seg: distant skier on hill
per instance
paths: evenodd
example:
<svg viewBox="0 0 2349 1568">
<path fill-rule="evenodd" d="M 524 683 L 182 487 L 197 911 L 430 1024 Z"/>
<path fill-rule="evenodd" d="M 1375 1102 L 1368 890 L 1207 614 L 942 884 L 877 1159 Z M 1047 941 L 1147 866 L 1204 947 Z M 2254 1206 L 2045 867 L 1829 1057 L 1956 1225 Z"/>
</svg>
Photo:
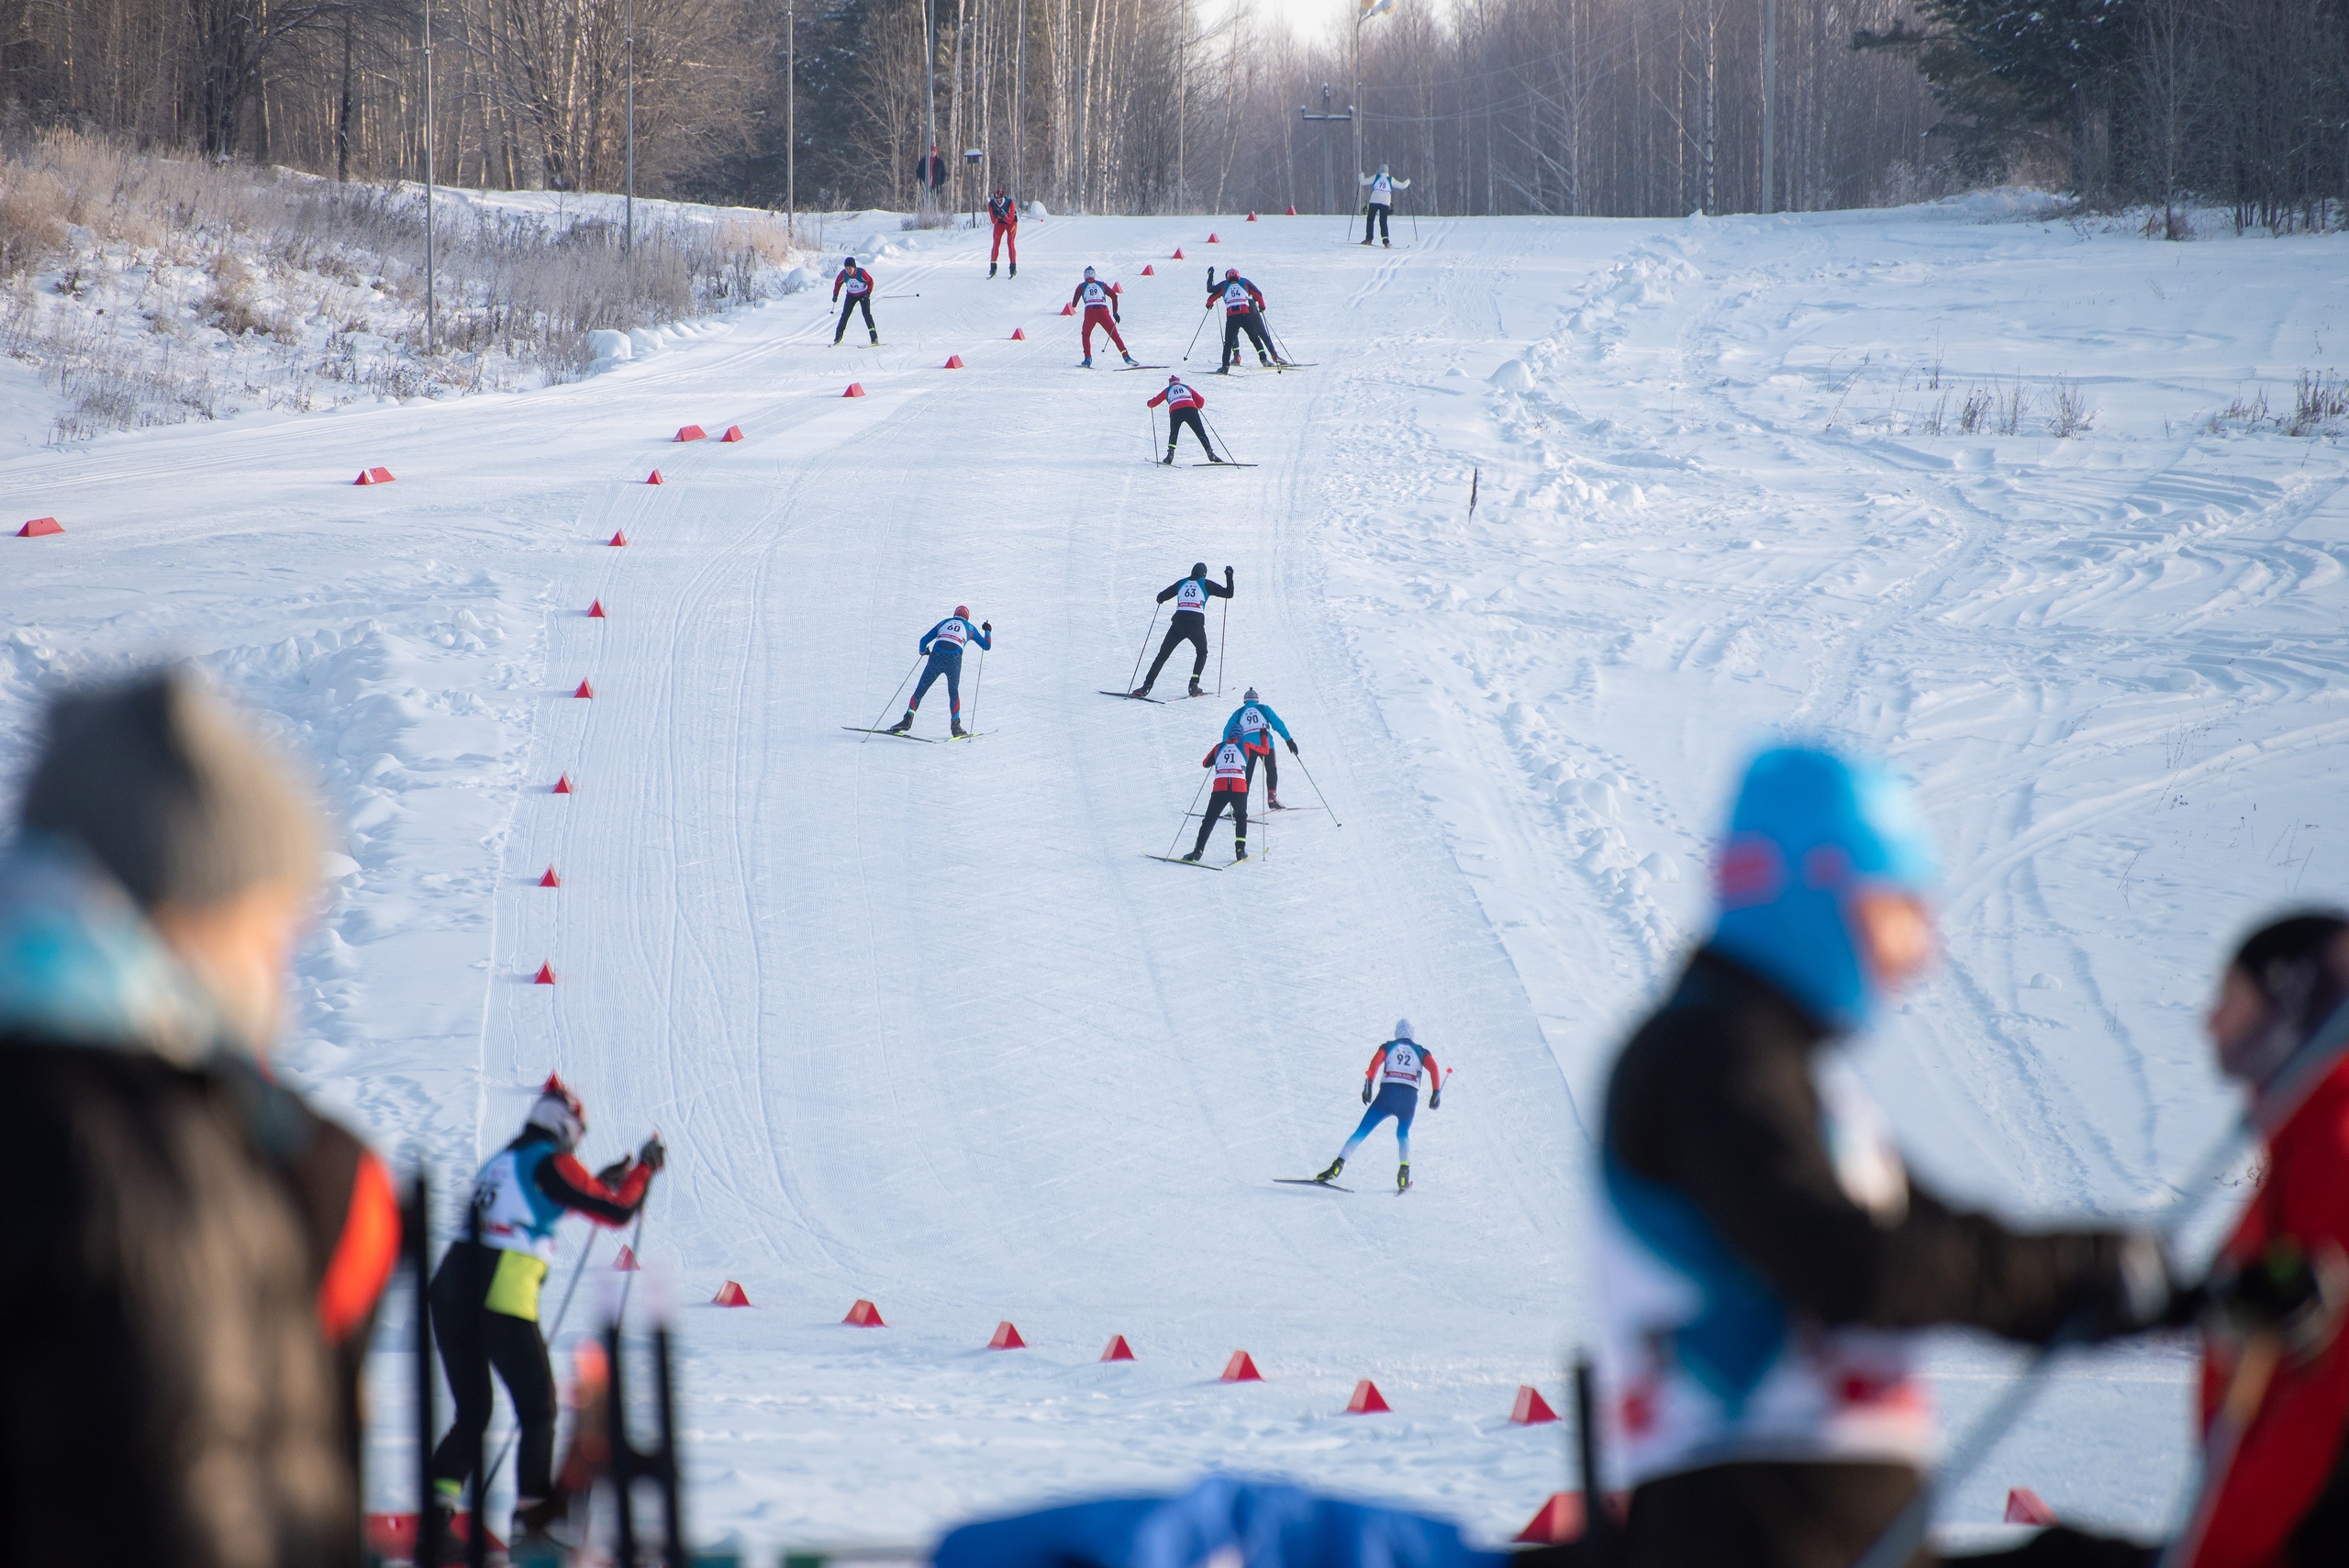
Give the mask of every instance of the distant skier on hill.
<svg viewBox="0 0 2349 1568">
<path fill-rule="evenodd" d="M 1377 1047 L 1366 1070 L 1361 1097 L 1368 1108 L 1337 1158 L 1314 1180 L 1329 1184 L 1343 1172 L 1347 1160 L 1384 1119 L 1395 1118 L 1398 1155 L 1397 1191 L 1409 1187 L 1409 1129 L 1416 1112 L 1419 1089 L 1423 1078 L 1430 1084 L 1429 1109 L 1440 1108 L 1442 1079 L 1433 1055 L 1415 1041 L 1409 1018 L 1398 1018 L 1392 1039 Z"/>
<path fill-rule="evenodd" d="M 1234 268 L 1228 268 L 1222 281 L 1209 281 L 1207 307 L 1211 309 L 1219 302 L 1225 310 L 1223 350 L 1217 373 L 1227 373 L 1239 358 L 1238 340 L 1243 329 L 1258 353 L 1261 364 L 1268 368 L 1280 360 L 1272 348 L 1262 315 L 1265 301 L 1260 290 Z"/>
<path fill-rule="evenodd" d="M 1017 229 L 1019 217 L 1018 204 L 1008 196 L 1004 187 L 997 185 L 988 203 L 993 232 L 990 252 L 989 278 L 996 276 L 998 252 L 1008 247 L 1009 253 L 1009 277 L 1017 277 Z"/>
<path fill-rule="evenodd" d="M 1219 585 L 1208 577 L 1205 562 L 1196 562 L 1189 575 L 1158 593 L 1155 600 L 1162 605 L 1171 599 L 1176 604 L 1168 631 L 1142 684 L 1130 695 L 1139 697 L 1148 696 L 1160 673 L 1177 644 L 1188 640 L 1196 646 L 1195 662 L 1187 695 L 1195 697 L 1204 695 L 1199 683 L 1208 653 L 1204 613 L 1209 597 L 1233 597 L 1233 569 L 1227 565 L 1224 583 Z"/>
<path fill-rule="evenodd" d="M 1372 243 L 1372 230 L 1375 227 L 1383 245 L 1392 248 L 1387 228 L 1395 190 L 1409 188 L 1410 181 L 1393 179 L 1387 164 L 1382 163 L 1375 176 L 1358 175 L 1359 184 L 1369 192 L 1365 216 L 1365 232 L 1361 244 L 1367 246 Z"/>
<path fill-rule="evenodd" d="M 921 697 L 942 674 L 949 687 L 952 738 L 963 738 L 966 734 L 960 718 L 959 681 L 964 643 L 974 641 L 984 651 L 991 648 L 991 622 L 970 624 L 968 606 L 958 605 L 952 615 L 942 619 L 921 637 L 917 649 L 929 662 L 901 719 L 886 732 L 899 735 L 910 731 Z"/>
<path fill-rule="evenodd" d="M 1125 344 L 1118 328 L 1121 315 L 1117 285 L 1098 283 L 1095 268 L 1087 266 L 1080 283 L 1073 292 L 1071 305 L 1083 307 L 1081 336 L 1083 350 L 1082 368 L 1092 368 L 1092 336 L 1097 328 L 1103 331 L 1119 350 L 1128 367 L 1137 364 Z"/>
<path fill-rule="evenodd" d="M 1193 849 L 1181 859 L 1193 862 L 1200 861 L 1214 825 L 1228 809 L 1233 819 L 1235 862 L 1247 860 L 1247 805 L 1248 794 L 1247 765 L 1244 749 L 1236 742 L 1219 740 L 1209 749 L 1200 766 L 1214 769 L 1213 790 Z"/>
<path fill-rule="evenodd" d="M 841 342 L 852 312 L 861 307 L 872 343 L 878 346 L 878 336 L 870 306 L 874 282 L 870 272 L 859 267 L 853 256 L 848 256 L 835 280 L 831 295 L 835 302 L 840 301 L 845 288 L 847 299 L 841 309 L 833 341 L 833 347 Z"/>
<path fill-rule="evenodd" d="M 1182 381 L 1178 375 L 1170 374 L 1166 387 L 1148 400 L 1147 406 L 1155 407 L 1164 405 L 1169 412 L 1167 451 L 1161 463 L 1167 465 L 1173 464 L 1178 435 L 1186 425 L 1196 436 L 1209 462 L 1219 463 L 1224 462 L 1215 451 L 1208 437 L 1200 412 L 1204 405 L 1204 395 Z"/>
<path fill-rule="evenodd" d="M 1252 686 L 1246 690 L 1242 705 L 1228 718 L 1223 739 L 1241 741 L 1248 754 L 1248 772 L 1251 782 L 1259 758 L 1264 762 L 1268 780 L 1267 810 L 1286 809 L 1277 801 L 1277 766 L 1271 739 L 1276 731 L 1295 757 L 1298 746 L 1274 708 L 1259 700 L 1257 691 Z"/>
</svg>

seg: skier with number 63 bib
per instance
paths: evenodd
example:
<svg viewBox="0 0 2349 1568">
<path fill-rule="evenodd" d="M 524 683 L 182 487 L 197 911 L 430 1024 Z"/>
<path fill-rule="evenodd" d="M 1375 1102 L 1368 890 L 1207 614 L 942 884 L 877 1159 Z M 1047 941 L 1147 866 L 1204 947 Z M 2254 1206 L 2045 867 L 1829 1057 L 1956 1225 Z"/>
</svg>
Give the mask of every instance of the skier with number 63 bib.
<svg viewBox="0 0 2349 1568">
<path fill-rule="evenodd" d="M 1395 1118 L 1398 1155 L 1397 1192 L 1409 1188 L 1409 1130 L 1416 1112 L 1419 1089 L 1423 1077 L 1430 1083 L 1429 1109 L 1440 1108 L 1442 1074 L 1431 1052 L 1414 1040 L 1411 1021 L 1407 1018 L 1397 1020 L 1394 1038 L 1377 1047 L 1366 1071 L 1361 1096 L 1369 1108 L 1336 1159 L 1314 1180 L 1329 1184 L 1343 1172 L 1347 1160 L 1384 1119 Z"/>
</svg>

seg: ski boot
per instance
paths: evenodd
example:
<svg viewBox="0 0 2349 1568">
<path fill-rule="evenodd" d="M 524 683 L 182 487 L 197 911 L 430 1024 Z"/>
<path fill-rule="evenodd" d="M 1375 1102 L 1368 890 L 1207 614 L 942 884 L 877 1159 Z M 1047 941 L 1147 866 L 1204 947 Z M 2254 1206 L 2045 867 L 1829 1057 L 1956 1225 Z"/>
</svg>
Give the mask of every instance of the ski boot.
<svg viewBox="0 0 2349 1568">
<path fill-rule="evenodd" d="M 1398 1193 L 1408 1189 L 1410 1185 L 1409 1164 L 1406 1162 L 1399 1164 L 1397 1180 L 1397 1189 Z"/>
<path fill-rule="evenodd" d="M 1203 853 L 1201 850 L 1197 849 L 1179 858 L 1186 863 L 1196 863 L 1200 861 Z"/>
<path fill-rule="evenodd" d="M 1260 353 L 1260 368 L 1272 369 L 1275 361 L 1268 356 Z"/>
<path fill-rule="evenodd" d="M 1346 1160 L 1341 1156 L 1333 1161 L 1326 1169 L 1313 1179 L 1318 1183 L 1328 1184 L 1343 1173 Z"/>
<path fill-rule="evenodd" d="M 877 329 L 870 334 L 870 345 L 875 347 L 880 346 L 880 340 L 877 334 Z"/>
<path fill-rule="evenodd" d="M 1126 367 L 1138 367 L 1139 363 L 1130 353 L 1121 351 L 1122 357 Z"/>
<path fill-rule="evenodd" d="M 908 710 L 897 723 L 890 727 L 884 732 L 901 735 L 908 733 L 915 716 L 913 710 Z"/>
<path fill-rule="evenodd" d="M 1191 697 L 1199 697 L 1206 695 L 1201 687 L 1198 678 L 1195 676 L 1189 682 L 1188 691 L 1186 695 Z"/>
<path fill-rule="evenodd" d="M 1093 361 L 1091 355 L 1087 355 L 1080 361 L 1080 368 L 1093 368 Z"/>
<path fill-rule="evenodd" d="M 991 261 L 988 275 L 989 279 L 994 279 L 997 273 L 997 264 Z"/>
<path fill-rule="evenodd" d="M 1228 375 L 1230 372 L 1230 368 L 1228 363 L 1219 367 L 1214 373 L 1220 375 Z"/>
<path fill-rule="evenodd" d="M 1365 247 L 1372 245 L 1373 239 L 1367 236 L 1360 243 Z"/>
<path fill-rule="evenodd" d="M 1130 692 L 1130 695 L 1136 698 L 1147 698 L 1152 687 L 1150 684 L 1146 684 Z"/>
<path fill-rule="evenodd" d="M 1174 460 L 1174 450 L 1170 448 L 1165 457 L 1161 461 L 1163 465 L 1172 465 Z"/>
<path fill-rule="evenodd" d="M 1014 261 L 1009 263 L 1008 276 L 1011 278 L 1016 278 L 1017 274 L 1017 263 Z"/>
<path fill-rule="evenodd" d="M 1278 800 L 1276 793 L 1268 792 L 1268 810 L 1281 810 L 1287 809 Z"/>
<path fill-rule="evenodd" d="M 969 732 L 965 730 L 958 717 L 951 721 L 951 738 L 955 739 L 967 738 Z"/>
<path fill-rule="evenodd" d="M 1235 840 L 1235 850 L 1234 863 L 1247 861 L 1250 857 L 1246 849 L 1244 840 Z"/>
<path fill-rule="evenodd" d="M 1392 243 L 1391 239 L 1382 240 L 1382 244 L 1384 248 L 1392 248 Z"/>
<path fill-rule="evenodd" d="M 1208 454 L 1208 461 L 1211 463 L 1219 465 L 1226 461 L 1210 450 Z"/>
</svg>

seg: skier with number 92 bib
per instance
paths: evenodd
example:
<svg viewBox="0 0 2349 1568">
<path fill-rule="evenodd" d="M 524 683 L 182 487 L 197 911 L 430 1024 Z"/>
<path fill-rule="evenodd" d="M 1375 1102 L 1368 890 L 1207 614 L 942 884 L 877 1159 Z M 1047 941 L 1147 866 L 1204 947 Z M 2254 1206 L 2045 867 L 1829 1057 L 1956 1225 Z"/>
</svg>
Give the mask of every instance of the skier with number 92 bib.
<svg viewBox="0 0 2349 1568">
<path fill-rule="evenodd" d="M 1429 1109 L 1440 1108 L 1442 1075 L 1431 1053 L 1414 1040 L 1411 1022 L 1407 1017 L 1397 1021 L 1394 1038 L 1376 1048 L 1366 1072 L 1361 1096 L 1369 1108 L 1336 1159 L 1314 1179 L 1324 1184 L 1331 1182 L 1344 1171 L 1346 1161 L 1384 1119 L 1395 1118 L 1398 1154 L 1397 1192 L 1409 1188 L 1409 1135 L 1422 1078 L 1430 1084 Z"/>
</svg>

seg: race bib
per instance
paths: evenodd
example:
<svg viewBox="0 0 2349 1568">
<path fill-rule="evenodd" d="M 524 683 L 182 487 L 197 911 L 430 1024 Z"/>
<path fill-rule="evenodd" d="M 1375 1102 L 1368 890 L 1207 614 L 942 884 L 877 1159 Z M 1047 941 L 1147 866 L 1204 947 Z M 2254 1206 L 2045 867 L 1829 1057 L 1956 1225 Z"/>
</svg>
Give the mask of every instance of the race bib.
<svg viewBox="0 0 2349 1568">
<path fill-rule="evenodd" d="M 1197 579 L 1186 580 L 1178 592 L 1176 602 L 1179 610 L 1203 611 L 1207 597 L 1204 584 Z"/>
</svg>

